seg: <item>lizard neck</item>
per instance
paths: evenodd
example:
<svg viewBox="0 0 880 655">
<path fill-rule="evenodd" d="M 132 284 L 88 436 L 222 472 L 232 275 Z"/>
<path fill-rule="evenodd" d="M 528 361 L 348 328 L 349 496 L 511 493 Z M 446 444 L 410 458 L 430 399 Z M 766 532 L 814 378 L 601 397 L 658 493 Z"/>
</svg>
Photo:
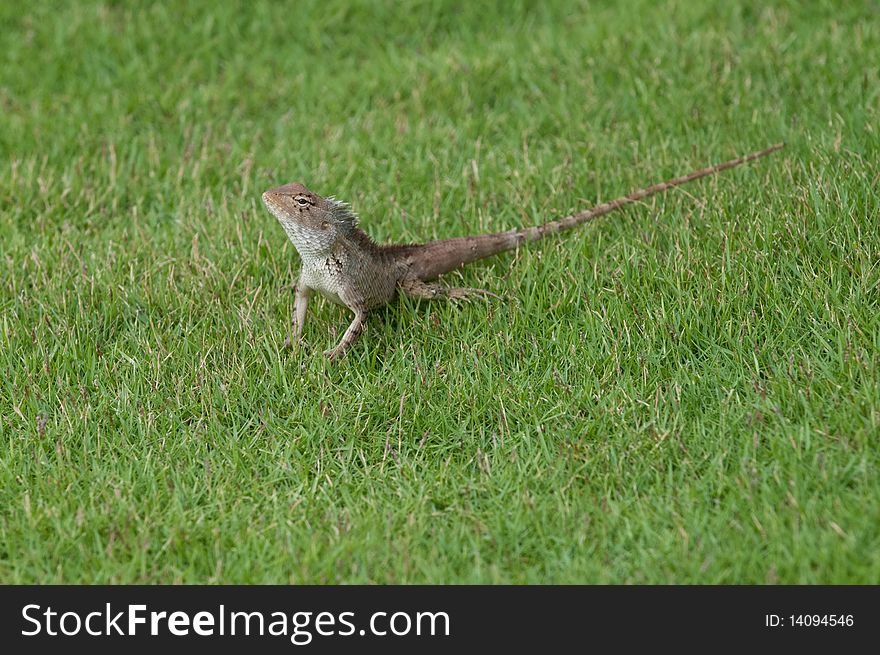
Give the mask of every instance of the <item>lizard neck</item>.
<svg viewBox="0 0 880 655">
<path fill-rule="evenodd" d="M 312 229 L 294 221 L 279 221 L 288 237 L 295 247 L 302 259 L 312 259 L 327 256 L 332 252 L 336 239 L 335 235 L 329 234 L 321 230 Z"/>
</svg>

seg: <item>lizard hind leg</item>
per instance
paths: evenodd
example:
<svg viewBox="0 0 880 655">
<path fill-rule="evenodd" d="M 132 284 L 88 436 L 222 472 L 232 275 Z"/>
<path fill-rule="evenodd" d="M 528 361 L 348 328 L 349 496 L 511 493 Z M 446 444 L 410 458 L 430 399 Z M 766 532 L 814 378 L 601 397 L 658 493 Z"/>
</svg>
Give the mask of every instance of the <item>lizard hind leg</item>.
<svg viewBox="0 0 880 655">
<path fill-rule="evenodd" d="M 454 300 L 466 299 L 475 296 L 490 296 L 497 299 L 500 297 L 485 289 L 462 287 L 444 287 L 438 284 L 428 283 L 418 279 L 404 279 L 399 285 L 401 290 L 408 296 L 415 299 L 425 299 L 446 298 Z"/>
</svg>

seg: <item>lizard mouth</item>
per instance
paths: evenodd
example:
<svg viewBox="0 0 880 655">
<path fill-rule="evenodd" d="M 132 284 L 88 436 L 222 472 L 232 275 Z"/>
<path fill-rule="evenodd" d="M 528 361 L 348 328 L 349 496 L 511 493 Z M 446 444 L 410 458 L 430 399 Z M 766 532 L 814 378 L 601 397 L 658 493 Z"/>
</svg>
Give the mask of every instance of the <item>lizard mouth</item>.
<svg viewBox="0 0 880 655">
<path fill-rule="evenodd" d="M 279 210 L 280 209 L 275 198 L 275 195 L 270 191 L 268 191 L 263 193 L 261 197 L 264 205 L 270 212 L 275 217 L 280 219 Z"/>
</svg>

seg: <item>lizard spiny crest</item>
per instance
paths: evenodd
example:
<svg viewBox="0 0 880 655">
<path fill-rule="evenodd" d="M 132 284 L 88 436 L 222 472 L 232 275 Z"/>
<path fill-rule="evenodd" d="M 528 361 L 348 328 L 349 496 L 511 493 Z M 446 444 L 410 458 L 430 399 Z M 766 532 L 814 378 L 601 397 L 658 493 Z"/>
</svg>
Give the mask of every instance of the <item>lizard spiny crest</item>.
<svg viewBox="0 0 880 655">
<path fill-rule="evenodd" d="M 334 220 L 345 230 L 352 231 L 357 227 L 358 221 L 358 216 L 351 208 L 349 204 L 343 201 L 339 200 L 332 196 L 325 198 L 330 208 L 330 212 Z"/>
</svg>

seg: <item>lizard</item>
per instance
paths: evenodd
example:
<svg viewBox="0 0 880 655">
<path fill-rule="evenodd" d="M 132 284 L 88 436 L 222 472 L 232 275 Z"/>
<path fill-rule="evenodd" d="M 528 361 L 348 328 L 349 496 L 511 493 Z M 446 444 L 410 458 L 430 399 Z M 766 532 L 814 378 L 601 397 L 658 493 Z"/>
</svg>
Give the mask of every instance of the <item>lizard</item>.
<svg viewBox="0 0 880 655">
<path fill-rule="evenodd" d="M 765 149 L 649 186 L 560 219 L 535 226 L 511 229 L 506 231 L 411 244 L 378 244 L 358 226 L 358 217 L 348 204 L 331 197 L 322 197 L 295 181 L 266 191 L 261 198 L 269 212 L 278 220 L 300 255 L 302 266 L 295 292 L 292 330 L 297 346 L 301 341 L 310 297 L 316 292 L 333 302 L 347 307 L 355 315 L 337 346 L 323 353 L 332 360 L 342 357 L 363 332 L 369 311 L 391 302 L 400 293 L 415 299 L 451 298 L 461 299 L 476 295 L 495 295 L 483 289 L 441 286 L 433 281 L 440 276 L 471 262 L 511 250 L 553 234 L 576 227 L 615 210 L 653 195 L 765 156 L 782 148 L 785 144 L 779 143 Z"/>
</svg>

